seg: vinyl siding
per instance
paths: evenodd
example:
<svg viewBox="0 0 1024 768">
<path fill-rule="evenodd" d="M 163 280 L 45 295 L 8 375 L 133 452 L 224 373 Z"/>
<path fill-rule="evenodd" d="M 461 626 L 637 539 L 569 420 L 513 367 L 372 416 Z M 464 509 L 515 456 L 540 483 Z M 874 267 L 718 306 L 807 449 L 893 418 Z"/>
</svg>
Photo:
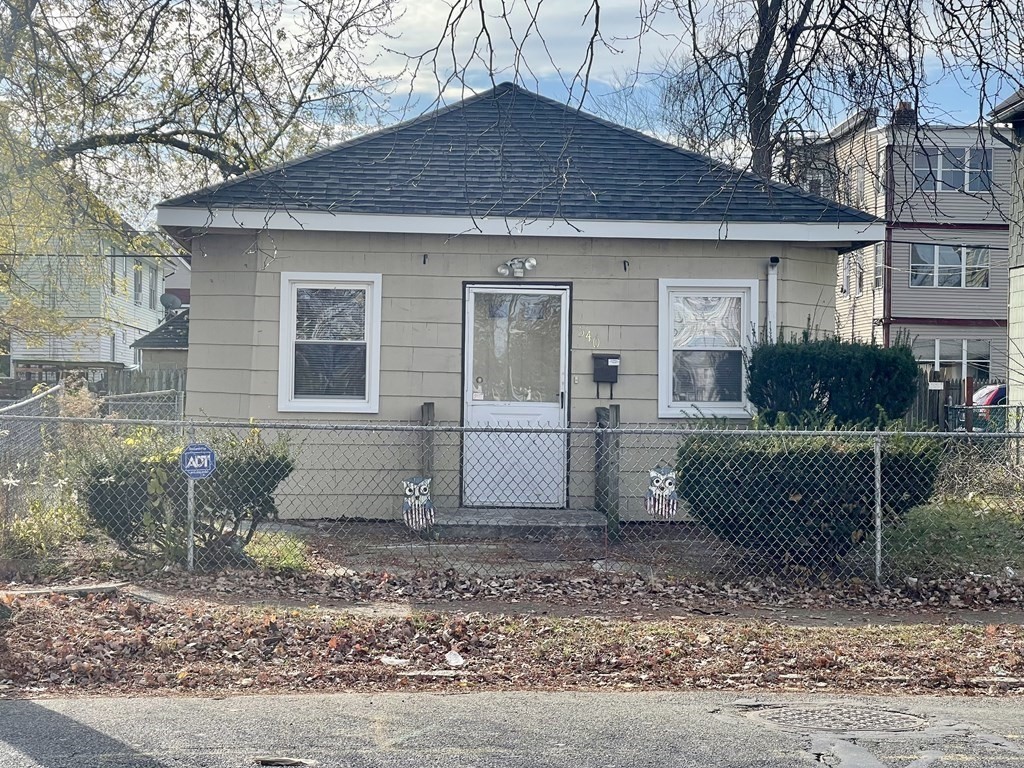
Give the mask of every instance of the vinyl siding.
<svg viewBox="0 0 1024 768">
<path fill-rule="evenodd" d="M 869 246 L 839 257 L 836 275 L 836 326 L 839 336 L 844 339 L 862 341 L 872 343 L 882 343 L 882 334 L 880 322 L 884 311 L 883 297 L 884 287 L 874 288 L 874 274 L 876 259 L 875 246 Z M 858 260 L 863 266 L 863 289 L 858 295 L 857 284 L 857 266 Z M 851 265 L 848 290 L 844 290 L 845 263 L 848 257 Z M 878 250 L 878 259 L 884 263 L 884 247 L 881 243 Z"/>
<path fill-rule="evenodd" d="M 962 128 L 921 128 L 919 133 L 911 136 L 898 132 L 892 137 L 893 177 L 893 207 L 891 219 L 897 222 L 924 223 L 929 222 L 971 224 L 1006 224 L 1008 217 L 1012 172 L 1012 153 L 1008 148 L 988 136 L 987 131 L 966 127 Z M 920 149 L 975 148 L 992 149 L 992 192 L 968 192 L 946 189 L 930 192 L 918 189 L 913 172 L 913 152 Z"/>
<path fill-rule="evenodd" d="M 423 401 L 433 401 L 438 422 L 462 422 L 463 283 L 486 282 L 510 285 L 571 283 L 571 327 L 570 419 L 576 424 L 594 422 L 596 407 L 609 405 L 607 385 L 598 400 L 591 374 L 594 351 L 622 353 L 620 380 L 614 392 L 624 422 L 653 422 L 657 419 L 659 278 L 759 279 L 757 318 L 763 329 L 766 309 L 766 270 L 769 256 L 779 256 L 779 317 L 782 333 L 793 334 L 811 324 L 825 331 L 832 330 L 835 251 L 751 243 L 573 240 L 560 238 L 458 237 L 275 232 L 270 236 L 208 235 L 196 242 L 196 252 L 208 255 L 193 260 L 187 414 L 211 418 L 312 420 L 318 423 L 417 422 Z M 378 415 L 280 413 L 277 408 L 280 272 L 382 273 L 380 408 Z M 280 511 L 283 517 L 337 517 L 347 515 L 390 519 L 400 517 L 400 499 L 379 496 L 379 487 L 401 488 L 401 479 L 419 473 L 419 438 L 412 433 L 361 435 L 316 432 L 297 436 L 300 468 L 284 486 Z M 456 435 L 438 435 L 435 453 L 433 496 L 439 510 L 457 506 L 460 487 L 460 443 Z M 623 515 L 642 518 L 648 466 L 672 461 L 674 443 L 659 450 L 633 455 L 621 479 Z M 570 507 L 587 508 L 593 505 L 593 435 L 572 435 L 569 462 Z M 528 280 L 499 280 L 495 267 L 513 256 L 537 258 L 538 267 Z"/>
<path fill-rule="evenodd" d="M 64 317 L 76 321 L 80 329 L 63 337 L 49 336 L 37 343 L 30 343 L 22 334 L 12 333 L 11 348 L 13 360 L 75 362 L 116 362 L 126 365 L 134 364 L 134 354 L 129 345 L 157 326 L 162 320 L 162 310 L 149 308 L 150 266 L 157 266 L 156 259 L 142 258 L 142 305 L 135 305 L 133 293 L 133 256 L 96 257 L 87 262 L 70 261 L 73 257 L 39 256 L 35 257 L 19 257 L 18 273 L 23 285 L 22 290 L 36 292 L 37 303 L 50 306 Z M 111 293 L 110 258 L 114 258 L 117 271 L 115 291 Z M 162 291 L 161 270 L 157 267 L 157 297 Z M 127 276 L 123 275 L 122 265 L 127 265 Z"/>
<path fill-rule="evenodd" d="M 950 231 L 938 230 L 902 229 L 893 231 L 891 288 L 892 292 L 892 316 L 897 317 L 919 317 L 956 319 L 1005 320 L 1007 312 L 1009 277 L 1007 255 L 1007 232 L 999 230 L 979 230 L 961 229 Z M 912 243 L 989 246 L 990 271 L 988 288 L 964 288 L 910 287 L 910 274 Z"/>
<path fill-rule="evenodd" d="M 842 293 L 843 263 L 838 261 L 836 277 L 837 326 L 842 337 L 881 342 L 881 324 L 885 316 L 885 290 L 891 290 L 889 310 L 891 317 L 952 318 L 957 319 L 1005 319 L 1008 298 L 1007 231 L 1001 228 L 1007 224 L 1011 196 L 1012 152 L 976 128 L 920 126 L 912 133 L 887 127 L 856 131 L 834 147 L 834 160 L 841 176 L 835 192 L 838 200 L 850 186 L 842 184 L 842 172 L 848 168 L 865 168 L 865 197 L 844 200 L 885 217 L 890 227 L 892 268 L 880 290 L 873 289 L 874 250 L 870 248 L 860 252 L 865 268 L 865 290 L 860 297 Z M 909 288 L 910 244 L 914 242 L 989 245 L 992 266 L 989 289 L 938 288 Z M 913 173 L 913 151 L 917 148 L 974 147 L 980 146 L 993 151 L 993 188 L 991 193 L 967 193 L 951 190 L 927 193 L 916 188 Z M 891 188 L 891 209 L 887 211 L 884 195 L 876 191 L 878 151 L 884 147 L 887 159 L 885 181 Z M 986 229 L 968 229 L 972 225 L 985 225 Z M 895 338 L 895 327 L 889 337 Z"/>
<path fill-rule="evenodd" d="M 899 335 L 905 336 L 910 340 L 953 340 L 988 341 L 990 346 L 992 380 L 1003 381 L 1006 375 L 1008 354 L 1007 329 L 1003 327 L 947 326 L 918 325 L 910 324 L 908 325 L 893 325 L 891 330 L 893 340 Z"/>
<path fill-rule="evenodd" d="M 373 420 L 415 420 L 423 400 L 435 400 L 438 420 L 457 422 L 461 419 L 463 281 L 497 282 L 496 265 L 513 256 L 536 256 L 539 267 L 526 282 L 572 282 L 572 375 L 580 380 L 572 389 L 571 412 L 574 420 L 592 421 L 595 407 L 608 402 L 594 398 L 591 354 L 597 350 L 622 352 L 621 380 L 614 390 L 625 422 L 657 421 L 657 370 L 658 278 L 760 279 L 759 324 L 765 321 L 765 275 L 768 256 L 779 255 L 779 318 L 782 332 L 795 333 L 809 325 L 831 331 L 834 317 L 833 295 L 834 252 L 750 243 L 570 240 L 559 238 L 445 238 L 387 234 L 273 233 L 275 255 L 263 270 L 263 256 L 254 253 L 252 236 L 210 235 L 197 242 L 197 251 L 210 255 L 193 261 L 189 391 L 189 412 L 232 418 L 278 418 L 277 397 L 280 271 L 382 273 L 381 408 Z M 352 422 L 353 414 L 317 414 L 317 419 Z M 270 247 L 263 241 L 256 250 L 261 253 Z"/>
<path fill-rule="evenodd" d="M 1008 364 L 1008 390 L 1010 402 L 1024 405 L 1024 267 L 1015 267 L 1010 270 L 1010 300 L 1008 324 L 1009 351 Z"/>
</svg>

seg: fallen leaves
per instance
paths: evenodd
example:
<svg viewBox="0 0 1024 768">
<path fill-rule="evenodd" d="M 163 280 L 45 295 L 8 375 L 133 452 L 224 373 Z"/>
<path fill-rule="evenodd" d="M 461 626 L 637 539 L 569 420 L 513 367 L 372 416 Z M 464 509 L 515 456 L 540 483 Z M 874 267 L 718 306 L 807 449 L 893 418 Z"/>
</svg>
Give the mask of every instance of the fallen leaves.
<svg viewBox="0 0 1024 768">
<path fill-rule="evenodd" d="M 129 596 L 104 595 L 81 597 L 56 596 L 13 599 L 5 652 L 0 650 L 0 696 L 46 693 L 272 690 L 511 689 L 691 689 L 962 693 L 1024 693 L 1024 636 L 1015 625 L 900 625 L 857 627 L 791 627 L 772 620 L 725 621 L 714 617 L 641 620 L 631 618 L 426 613 L 405 617 L 364 617 L 318 609 L 264 611 L 191 601 L 172 605 L 144 604 Z"/>
</svg>

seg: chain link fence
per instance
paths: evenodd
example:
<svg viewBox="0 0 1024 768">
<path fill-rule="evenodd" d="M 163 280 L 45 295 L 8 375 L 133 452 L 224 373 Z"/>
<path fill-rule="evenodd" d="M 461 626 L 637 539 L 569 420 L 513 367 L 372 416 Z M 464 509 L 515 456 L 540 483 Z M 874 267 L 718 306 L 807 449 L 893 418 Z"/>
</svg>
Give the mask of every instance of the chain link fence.
<svg viewBox="0 0 1024 768">
<path fill-rule="evenodd" d="M 126 419 L 173 421 L 184 419 L 184 392 L 171 389 L 158 391 L 109 395 L 99 398 L 101 416 Z"/>
<path fill-rule="evenodd" d="M 346 569 L 352 571 L 449 570 L 482 578 L 528 573 L 641 572 L 696 581 L 753 577 L 858 580 L 886 583 L 981 574 L 1016 580 L 1024 570 L 1024 470 L 1020 433 L 834 432 L 686 429 L 646 425 L 582 426 L 565 429 L 474 429 L 457 426 L 205 423 L 143 419 L 51 418 L 0 413 L 0 475 L 9 478 L 5 502 L 5 514 L 30 513 L 33 494 L 68 488 L 85 527 L 100 530 L 128 556 L 203 569 L 234 567 Z M 182 470 L 181 449 L 190 441 L 210 445 L 217 459 L 210 477 L 189 482 Z M 41 446 L 49 462 L 24 462 L 25 445 Z"/>
<path fill-rule="evenodd" d="M 39 482 L 38 478 L 45 473 L 46 440 L 47 430 L 45 423 L 19 417 L 52 417 L 59 412 L 60 397 L 63 391 L 61 384 L 0 408 L 0 559 L 4 552 L 17 551 L 14 540 L 38 501 L 30 483 Z M 22 478 L 28 478 L 24 484 Z"/>
</svg>

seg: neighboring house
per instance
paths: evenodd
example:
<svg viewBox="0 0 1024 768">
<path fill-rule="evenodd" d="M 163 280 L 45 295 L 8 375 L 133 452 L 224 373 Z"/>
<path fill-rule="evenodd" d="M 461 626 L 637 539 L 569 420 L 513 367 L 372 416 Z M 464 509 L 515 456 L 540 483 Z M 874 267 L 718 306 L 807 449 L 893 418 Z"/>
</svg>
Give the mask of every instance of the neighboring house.
<svg viewBox="0 0 1024 768">
<path fill-rule="evenodd" d="M 1010 285 L 1008 333 L 1010 353 L 1009 357 L 1008 386 L 1009 403 L 1024 404 L 1024 87 L 995 107 L 992 113 L 992 123 L 1009 125 L 1009 130 L 996 133 L 1011 146 L 1006 151 L 1011 152 L 1014 162 L 1014 174 L 1011 186 L 1010 229 L 1009 238 L 1009 281 Z"/>
<path fill-rule="evenodd" d="M 383 423 L 418 420 L 423 402 L 432 401 L 438 421 L 473 426 L 560 427 L 594 422 L 595 408 L 611 402 L 610 385 L 595 383 L 595 370 L 615 376 L 614 395 L 624 422 L 673 422 L 702 415 L 746 419 L 744 354 L 759 335 L 833 325 L 836 254 L 881 240 L 885 228 L 867 213 L 765 181 L 506 83 L 445 109 L 273 168 L 165 202 L 158 208 L 158 223 L 193 254 L 187 413 L 211 417 Z M 510 438 L 469 434 L 455 459 L 445 465 L 442 486 L 468 506 L 564 507 L 567 503 L 569 463 L 566 435 L 514 435 Z M 357 502 L 359 482 L 380 482 L 353 469 L 342 478 L 332 474 L 329 493 Z M 576 452 L 576 460 L 593 471 L 593 453 Z M 288 481 L 321 488 L 309 476 Z"/>
<path fill-rule="evenodd" d="M 185 370 L 187 365 L 189 330 L 189 312 L 187 308 L 171 312 L 169 318 L 155 329 L 141 337 L 132 344 L 132 348 L 138 352 L 140 357 L 139 364 L 144 371 L 161 370 Z"/>
<path fill-rule="evenodd" d="M 21 259 L 20 292 L 37 291 L 37 298 L 75 326 L 76 330 L 66 334 L 43 334 L 41 338 L 31 338 L 21 333 L 12 333 L 10 341 L 11 373 L 21 386 L 40 381 L 55 382 L 68 370 L 84 370 L 91 384 L 102 390 L 112 372 L 139 363 L 131 344 L 160 324 L 165 312 L 158 299 L 164 291 L 164 253 L 170 254 L 170 249 L 161 241 L 155 239 L 129 246 L 111 236 L 88 233 L 79 238 L 80 252 L 76 254 L 52 256 L 32 256 Z M 75 259 L 89 259 L 89 275 L 77 267 Z"/>
<path fill-rule="evenodd" d="M 165 292 L 176 298 L 180 303 L 180 307 L 188 307 L 190 302 L 191 272 L 191 266 L 187 258 L 180 256 L 176 256 L 168 261 L 168 268 L 165 272 Z"/>
<path fill-rule="evenodd" d="M 948 379 L 973 378 L 1002 380 L 1006 376 L 1008 270 L 1007 265 L 1008 217 L 1011 153 L 978 126 L 920 125 L 912 108 L 900 107 L 889 125 L 879 126 L 873 113 L 861 113 L 830 131 L 828 138 L 817 142 L 801 182 L 805 188 L 872 213 L 885 220 L 884 242 L 845 254 L 837 264 L 836 323 L 840 336 L 889 346 L 899 339 L 909 340 L 921 365 Z"/>
</svg>

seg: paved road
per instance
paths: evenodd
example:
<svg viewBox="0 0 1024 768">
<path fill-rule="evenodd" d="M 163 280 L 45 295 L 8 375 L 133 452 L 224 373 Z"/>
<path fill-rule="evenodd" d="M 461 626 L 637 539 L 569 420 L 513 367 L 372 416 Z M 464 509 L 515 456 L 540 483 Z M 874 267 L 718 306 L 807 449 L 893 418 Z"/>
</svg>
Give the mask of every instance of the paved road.
<svg viewBox="0 0 1024 768">
<path fill-rule="evenodd" d="M 1024 699 L 859 698 L 849 697 L 793 698 L 763 695 L 746 701 L 719 694 L 514 694 L 427 695 L 427 694 L 255 696 L 218 699 L 174 698 L 83 698 L 66 700 L 0 701 L 0 767 L 235 768 L 258 765 L 257 758 L 290 757 L 321 766 L 410 768 L 629 767 L 791 768 L 802 765 L 847 768 L 921 768 L 948 766 L 1024 768 Z M 847 728 L 915 727 L 904 732 L 811 730 L 806 721 L 823 725 L 842 714 Z M 913 714 L 923 719 L 892 718 L 881 709 Z"/>
</svg>

